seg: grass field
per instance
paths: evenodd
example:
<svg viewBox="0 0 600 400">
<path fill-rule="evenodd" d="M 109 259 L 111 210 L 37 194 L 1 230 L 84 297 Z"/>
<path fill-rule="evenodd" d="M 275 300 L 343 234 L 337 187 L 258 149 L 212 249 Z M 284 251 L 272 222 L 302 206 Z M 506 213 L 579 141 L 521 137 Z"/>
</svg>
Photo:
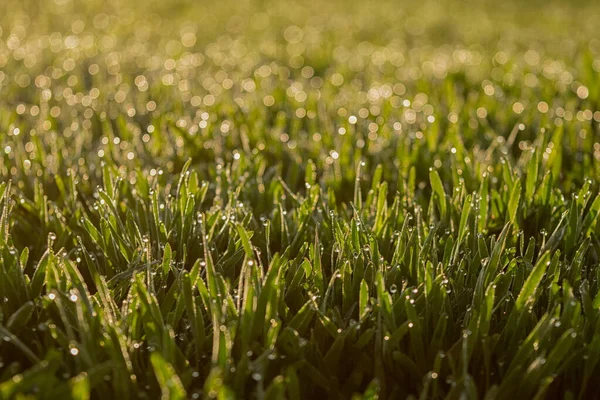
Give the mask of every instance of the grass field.
<svg viewBox="0 0 600 400">
<path fill-rule="evenodd" d="M 0 17 L 0 399 L 345 399 L 500 399 L 535 398 L 586 399 L 599 397 L 600 355 L 600 33 L 600 5 L 593 2 L 389 1 L 321 2 L 250 0 L 216 2 L 95 0 L 4 0 L 5 12 Z"/>
</svg>

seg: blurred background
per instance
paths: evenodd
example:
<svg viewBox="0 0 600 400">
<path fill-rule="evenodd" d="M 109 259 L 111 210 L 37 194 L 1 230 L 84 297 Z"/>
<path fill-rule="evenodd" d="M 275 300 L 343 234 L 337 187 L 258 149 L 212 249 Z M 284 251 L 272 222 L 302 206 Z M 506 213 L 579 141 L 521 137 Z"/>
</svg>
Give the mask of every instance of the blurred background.
<svg viewBox="0 0 600 400">
<path fill-rule="evenodd" d="M 6 2 L 0 26 L 0 66 L 5 75 L 12 75 L 12 69 L 20 69 L 14 78 L 24 88 L 27 74 L 31 81 L 50 66 L 71 72 L 82 67 L 81 62 L 90 63 L 97 62 L 101 70 L 116 64 L 139 67 L 140 71 L 158 71 L 169 58 L 177 59 L 187 53 L 201 53 L 204 67 L 220 67 L 226 70 L 246 69 L 270 59 L 294 69 L 309 65 L 321 74 L 329 68 L 360 72 L 371 67 L 366 59 L 370 57 L 378 68 L 388 60 L 396 68 L 416 61 L 443 61 L 447 57 L 456 58 L 451 52 L 458 47 L 472 51 L 466 64 L 488 63 L 499 52 L 505 52 L 508 57 L 524 48 L 532 50 L 531 61 L 542 61 L 546 57 L 559 57 L 569 64 L 576 63 L 581 53 L 589 49 L 595 54 L 600 51 L 597 30 L 600 8 L 592 2 L 568 1 L 464 1 L 442 0 L 408 1 L 334 1 L 323 2 L 247 0 L 210 2 L 185 0 L 161 1 L 156 0 L 138 1 L 106 0 L 77 1 L 71 0 L 31 0 Z M 2 94 L 16 99 L 20 95 L 3 90 Z M 5 78 L 0 81 L 3 87 L 12 85 Z M 445 61 L 445 68 L 452 68 L 451 61 Z"/>
</svg>

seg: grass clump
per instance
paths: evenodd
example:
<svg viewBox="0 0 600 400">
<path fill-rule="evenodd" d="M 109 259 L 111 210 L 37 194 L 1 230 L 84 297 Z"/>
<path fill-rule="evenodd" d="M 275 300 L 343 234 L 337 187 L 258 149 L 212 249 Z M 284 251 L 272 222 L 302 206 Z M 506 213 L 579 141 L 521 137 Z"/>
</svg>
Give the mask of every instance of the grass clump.
<svg viewBox="0 0 600 400">
<path fill-rule="evenodd" d="M 426 1 L 413 8 L 392 3 L 330 3 L 315 8 L 293 1 L 199 4 L 185 1 L 163 2 L 85 1 L 56 0 L 52 2 L 24 1 L 2 17 L 0 52 L 0 398 L 166 398 L 290 398 L 592 398 L 600 395 L 593 379 L 600 374 L 599 159 L 600 42 L 594 35 L 599 7 L 545 3 L 543 14 L 537 5 Z"/>
</svg>

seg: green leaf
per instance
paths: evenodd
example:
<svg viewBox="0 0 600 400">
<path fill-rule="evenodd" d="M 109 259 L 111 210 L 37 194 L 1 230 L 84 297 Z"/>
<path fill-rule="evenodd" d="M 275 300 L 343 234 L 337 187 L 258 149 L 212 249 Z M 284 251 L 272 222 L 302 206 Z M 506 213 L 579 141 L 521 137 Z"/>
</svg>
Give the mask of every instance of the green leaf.
<svg viewBox="0 0 600 400">
<path fill-rule="evenodd" d="M 520 208 L 521 190 L 521 180 L 517 179 L 514 183 L 512 191 L 511 191 L 507 209 L 507 222 L 510 222 L 516 229 L 519 226 L 518 221 L 518 212 Z"/>
<path fill-rule="evenodd" d="M 368 312 L 369 294 L 369 289 L 367 284 L 365 280 L 363 279 L 360 284 L 359 310 L 359 315 L 361 320 L 362 319 L 366 316 Z"/>
<path fill-rule="evenodd" d="M 528 162 L 527 167 L 526 183 L 525 194 L 528 204 L 532 203 L 534 195 L 538 181 L 538 173 L 539 157 L 540 151 L 536 151 L 536 149 L 531 150 L 531 156 Z"/>
<path fill-rule="evenodd" d="M 431 169 L 429 173 L 430 181 L 431 186 L 434 193 L 440 212 L 442 220 L 445 220 L 446 216 L 446 194 L 443 185 L 442 181 L 437 171 L 438 170 Z"/>
<path fill-rule="evenodd" d="M 166 362 L 159 352 L 155 352 L 150 355 L 150 360 L 157 380 L 161 389 L 162 396 L 161 398 L 165 400 L 182 400 L 186 398 L 186 392 L 180 379 L 176 373 L 172 365 Z"/>
</svg>

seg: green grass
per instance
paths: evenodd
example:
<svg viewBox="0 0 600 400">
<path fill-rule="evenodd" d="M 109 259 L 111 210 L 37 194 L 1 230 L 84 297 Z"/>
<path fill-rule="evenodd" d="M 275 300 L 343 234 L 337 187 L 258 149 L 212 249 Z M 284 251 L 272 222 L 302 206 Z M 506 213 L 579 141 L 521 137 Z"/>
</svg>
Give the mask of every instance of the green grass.
<svg viewBox="0 0 600 400">
<path fill-rule="evenodd" d="M 596 380 L 600 373 L 600 131 L 600 44 L 596 30 L 600 7 L 593 4 L 426 1 L 408 5 L 384 1 L 314 4 L 292 1 L 206 2 L 29 0 L 12 5 L 0 19 L 0 399 L 278 398 L 437 399 L 592 398 L 600 396 Z"/>
</svg>

